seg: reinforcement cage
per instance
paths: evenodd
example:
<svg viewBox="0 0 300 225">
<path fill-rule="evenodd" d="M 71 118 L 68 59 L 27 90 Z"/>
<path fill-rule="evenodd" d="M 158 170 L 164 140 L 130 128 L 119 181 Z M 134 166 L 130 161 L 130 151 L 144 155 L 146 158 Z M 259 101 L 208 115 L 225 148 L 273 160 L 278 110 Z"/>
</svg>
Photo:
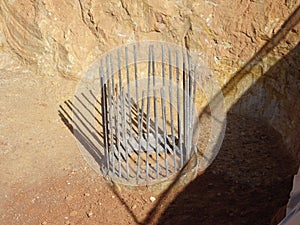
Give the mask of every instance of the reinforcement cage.
<svg viewBox="0 0 300 225">
<path fill-rule="evenodd" d="M 100 61 L 99 72 L 100 76 L 102 125 L 100 129 L 103 136 L 104 143 L 105 171 L 112 180 L 125 184 L 133 185 L 158 183 L 174 175 L 183 168 L 195 151 L 195 143 L 193 142 L 195 115 L 195 97 L 197 93 L 197 72 L 189 52 L 171 48 L 163 44 L 157 45 L 150 44 L 142 49 L 135 45 L 118 49 L 108 54 Z"/>
</svg>

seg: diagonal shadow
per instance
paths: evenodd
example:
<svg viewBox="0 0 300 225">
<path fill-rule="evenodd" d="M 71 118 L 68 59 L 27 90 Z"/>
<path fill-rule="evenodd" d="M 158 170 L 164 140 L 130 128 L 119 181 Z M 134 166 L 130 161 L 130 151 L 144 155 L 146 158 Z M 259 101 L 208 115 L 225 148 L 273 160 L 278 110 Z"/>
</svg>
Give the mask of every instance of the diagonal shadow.
<svg viewBox="0 0 300 225">
<path fill-rule="evenodd" d="M 59 106 L 58 114 L 66 126 L 75 137 L 82 147 L 79 146 L 79 148 L 85 157 L 86 155 L 82 151 L 86 150 L 97 164 L 97 168 L 93 167 L 95 169 L 99 171 L 104 167 L 105 163 L 105 156 L 99 151 L 99 147 L 104 148 L 103 137 L 103 133 L 98 130 L 96 126 L 103 126 L 99 119 L 102 115 L 100 111 L 90 99 L 95 100 L 96 104 L 100 105 L 101 103 L 96 97 L 92 91 L 89 91 L 89 96 L 83 93 L 79 96 L 75 96 L 75 99 L 79 102 L 82 107 L 80 109 L 76 107 L 74 103 L 69 100 L 64 102 L 64 104 Z M 140 223 L 130 207 L 123 199 L 118 191 L 110 185 L 107 184 L 112 190 L 117 197 L 121 204 L 125 206 L 128 212 L 137 224 Z M 92 116 L 95 122 L 93 125 L 88 116 Z M 92 110 L 96 111 L 94 114 Z"/>
<path fill-rule="evenodd" d="M 83 113 L 78 113 L 74 107 L 73 103 L 69 100 L 64 102 L 64 106 L 60 105 L 60 110 L 59 108 L 58 113 L 61 119 L 71 132 L 82 145 L 91 155 L 98 164 L 98 165 L 101 169 L 104 158 L 103 154 L 99 151 L 99 149 L 91 139 L 91 136 L 95 138 L 95 141 L 97 141 L 99 145 L 103 147 L 103 143 L 95 133 L 99 134 L 101 138 L 102 136 L 96 129 L 93 131 L 85 125 L 86 118 L 81 114 Z M 75 122 L 71 115 L 73 114 L 81 123 L 81 125 L 80 126 L 78 122 Z M 83 131 L 82 125 L 88 130 L 89 135 L 88 136 L 84 130 Z"/>
</svg>

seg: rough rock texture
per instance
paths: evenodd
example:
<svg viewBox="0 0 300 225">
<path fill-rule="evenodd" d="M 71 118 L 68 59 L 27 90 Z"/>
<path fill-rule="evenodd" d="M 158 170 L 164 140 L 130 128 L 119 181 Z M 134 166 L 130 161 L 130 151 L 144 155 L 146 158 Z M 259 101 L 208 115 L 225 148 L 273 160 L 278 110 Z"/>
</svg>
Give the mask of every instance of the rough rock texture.
<svg viewBox="0 0 300 225">
<path fill-rule="evenodd" d="M 113 48 L 125 43 L 129 43 L 138 40 L 162 40 L 180 44 L 192 50 L 202 52 L 202 56 L 216 76 L 224 91 L 228 108 L 240 113 L 246 113 L 266 120 L 281 133 L 288 147 L 294 155 L 300 158 L 299 153 L 300 144 L 296 141 L 300 134 L 300 119 L 299 115 L 300 103 L 298 99 L 300 86 L 299 79 L 299 25 L 296 18 L 292 21 L 293 25 L 281 38 L 272 38 L 279 30 L 282 25 L 299 5 L 299 0 L 260 0 L 223 1 L 219 0 L 153 1 L 114 0 L 110 1 L 86 0 L 1 0 L 0 5 L 0 29 L 4 32 L 0 33 L 0 47 L 13 53 L 30 68 L 40 74 L 54 76 L 59 75 L 72 79 L 79 79 L 84 70 L 100 55 Z M 267 45 L 263 52 L 258 52 L 265 44 Z M 254 56 L 251 64 L 246 63 Z"/>
<path fill-rule="evenodd" d="M 80 77 L 82 71 L 99 55 L 121 44 L 139 40 L 159 39 L 182 44 L 191 49 L 203 52 L 207 57 L 207 61 L 213 65 L 218 60 L 246 62 L 279 28 L 298 3 L 294 1 L 234 1 L 138 1 L 118 0 L 108 1 L 86 0 L 23 0 L 19 1 L 3 0 L 0 4 L 2 24 L 5 38 L 11 49 L 23 60 L 34 67 L 41 73 L 51 75 L 57 72 L 67 77 Z"/>
</svg>

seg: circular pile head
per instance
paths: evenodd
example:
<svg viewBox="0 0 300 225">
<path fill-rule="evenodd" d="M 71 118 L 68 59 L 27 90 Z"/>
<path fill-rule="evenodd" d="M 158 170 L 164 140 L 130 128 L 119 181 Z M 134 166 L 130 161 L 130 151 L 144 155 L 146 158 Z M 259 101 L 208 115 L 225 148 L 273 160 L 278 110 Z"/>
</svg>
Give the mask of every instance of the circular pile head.
<svg viewBox="0 0 300 225">
<path fill-rule="evenodd" d="M 86 159 L 94 168 L 116 182 L 128 185 L 150 185 L 167 180 L 175 176 L 186 164 L 193 154 L 197 153 L 196 149 L 199 133 L 199 116 L 201 112 L 201 103 L 197 97 L 203 95 L 208 99 L 212 99 L 217 89 L 211 84 L 212 76 L 207 67 L 199 60 L 198 56 L 178 46 L 162 42 L 140 42 L 118 48 L 107 53 L 94 63 L 85 74 L 77 90 L 75 105 L 76 110 L 73 119 L 78 128 L 73 130 L 79 142 L 80 149 Z M 205 159 L 202 165 L 206 168 L 219 149 L 208 147 L 202 154 Z M 221 126 L 218 131 L 222 133 Z"/>
</svg>

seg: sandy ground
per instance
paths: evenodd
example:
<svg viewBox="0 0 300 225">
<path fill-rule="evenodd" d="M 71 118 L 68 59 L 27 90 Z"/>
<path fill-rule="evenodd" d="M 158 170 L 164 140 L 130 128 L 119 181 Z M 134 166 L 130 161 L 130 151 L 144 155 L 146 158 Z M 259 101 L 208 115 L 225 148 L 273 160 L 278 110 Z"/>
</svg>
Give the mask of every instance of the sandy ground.
<svg viewBox="0 0 300 225">
<path fill-rule="evenodd" d="M 78 150 L 74 136 L 59 117 L 58 110 L 65 100 L 72 99 L 76 89 L 76 82 L 54 77 L 44 77 L 38 76 L 22 67 L 6 55 L 1 56 L 5 59 L 0 66 L 0 211 L 1 224 L 105 224 L 147 224 L 153 222 L 151 218 L 157 218 L 159 224 L 268 224 L 277 209 L 286 203 L 291 186 L 292 175 L 297 168 L 291 159 L 283 155 L 284 149 L 277 134 L 260 121 L 249 120 L 231 115 L 224 143 L 219 156 L 205 174 L 199 177 L 182 192 L 160 200 L 160 196 L 145 189 L 140 189 L 133 191 L 114 188 L 102 177 L 98 176 L 86 163 Z M 157 199 L 153 202 L 149 200 L 151 196 Z"/>
</svg>

